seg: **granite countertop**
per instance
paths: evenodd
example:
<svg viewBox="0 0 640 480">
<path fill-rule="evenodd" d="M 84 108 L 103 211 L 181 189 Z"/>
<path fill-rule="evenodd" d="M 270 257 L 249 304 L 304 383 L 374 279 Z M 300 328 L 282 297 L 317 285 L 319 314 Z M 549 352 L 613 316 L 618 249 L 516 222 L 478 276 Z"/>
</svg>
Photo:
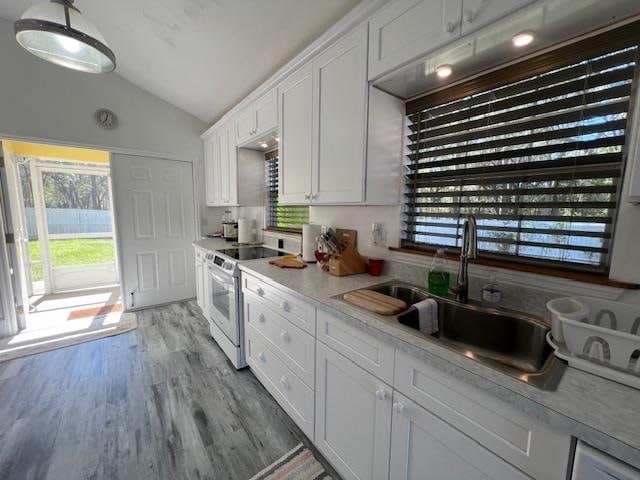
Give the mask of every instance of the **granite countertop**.
<svg viewBox="0 0 640 480">
<path fill-rule="evenodd" d="M 373 277 L 367 274 L 333 278 L 313 264 L 302 270 L 279 269 L 268 264 L 268 260 L 261 259 L 241 263 L 240 269 L 258 277 L 293 294 L 301 295 L 318 307 L 420 359 L 482 390 L 489 392 L 519 409 L 588 443 L 640 469 L 640 391 L 573 368 L 568 367 L 556 391 L 544 391 L 474 361 L 460 354 L 453 352 L 397 323 L 392 319 L 369 312 L 349 304 L 336 296 L 349 291 L 393 280 L 390 276 Z"/>
</svg>

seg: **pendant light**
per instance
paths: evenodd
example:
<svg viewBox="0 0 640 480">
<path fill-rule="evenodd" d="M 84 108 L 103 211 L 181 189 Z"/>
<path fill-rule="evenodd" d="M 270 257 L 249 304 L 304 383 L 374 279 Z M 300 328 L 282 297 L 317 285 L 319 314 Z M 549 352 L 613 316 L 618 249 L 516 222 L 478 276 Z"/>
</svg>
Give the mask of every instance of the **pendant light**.
<svg viewBox="0 0 640 480">
<path fill-rule="evenodd" d="M 17 42 L 29 52 L 45 60 L 67 68 L 92 73 L 100 73 L 111 72 L 116 68 L 115 55 L 107 45 L 103 37 L 94 25 L 85 19 L 73 4 L 75 0 L 51 0 L 50 2 L 38 4 L 28 9 L 14 25 Z"/>
</svg>

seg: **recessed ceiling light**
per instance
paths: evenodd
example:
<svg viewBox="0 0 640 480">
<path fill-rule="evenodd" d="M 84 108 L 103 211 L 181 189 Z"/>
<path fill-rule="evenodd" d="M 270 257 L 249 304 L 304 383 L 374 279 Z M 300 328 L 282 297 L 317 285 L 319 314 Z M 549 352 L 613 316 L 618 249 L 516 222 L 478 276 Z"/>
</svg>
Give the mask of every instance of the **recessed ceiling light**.
<svg viewBox="0 0 640 480">
<path fill-rule="evenodd" d="M 512 38 L 513 45 L 517 47 L 524 47 L 530 44 L 534 39 L 534 35 L 530 32 L 521 32 Z"/>
<path fill-rule="evenodd" d="M 279 137 L 275 137 L 275 141 L 278 142 L 280 141 Z"/>
<path fill-rule="evenodd" d="M 18 43 L 29 52 L 45 60 L 64 67 L 85 72 L 95 73 L 112 72 L 115 68 L 115 56 L 96 27 L 86 19 L 74 5 L 74 0 L 52 0 L 48 2 L 35 5 L 25 11 L 21 18 L 14 23 L 15 37 Z"/>
<path fill-rule="evenodd" d="M 445 78 L 450 76 L 452 73 L 452 66 L 448 64 L 444 64 L 436 67 L 436 71 L 437 75 L 441 78 Z"/>
<path fill-rule="evenodd" d="M 263 143 L 260 143 L 261 148 L 268 148 L 268 144 L 265 142 L 261 142 Z"/>
</svg>

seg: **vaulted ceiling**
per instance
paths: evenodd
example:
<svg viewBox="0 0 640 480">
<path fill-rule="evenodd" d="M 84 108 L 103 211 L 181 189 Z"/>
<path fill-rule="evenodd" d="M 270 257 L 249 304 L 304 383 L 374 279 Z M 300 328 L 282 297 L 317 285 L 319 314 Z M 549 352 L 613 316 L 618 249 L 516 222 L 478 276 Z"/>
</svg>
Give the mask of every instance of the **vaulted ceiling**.
<svg viewBox="0 0 640 480">
<path fill-rule="evenodd" d="M 75 4 L 101 31 L 117 57 L 117 74 L 149 92 L 209 123 L 216 120 L 356 5 L 357 0 L 77 0 Z M 0 17 L 14 21 L 29 7 L 45 0 L 0 0 Z"/>
</svg>

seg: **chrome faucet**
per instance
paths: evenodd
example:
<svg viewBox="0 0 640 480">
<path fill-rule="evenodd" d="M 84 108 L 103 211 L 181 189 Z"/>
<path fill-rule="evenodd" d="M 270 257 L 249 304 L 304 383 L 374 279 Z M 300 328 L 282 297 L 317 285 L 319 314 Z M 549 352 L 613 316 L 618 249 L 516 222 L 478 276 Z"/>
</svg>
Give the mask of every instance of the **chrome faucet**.
<svg viewBox="0 0 640 480">
<path fill-rule="evenodd" d="M 477 224 L 474 215 L 469 215 L 464 223 L 458 274 L 456 284 L 451 290 L 456 294 L 456 301 L 467 303 L 468 299 L 468 260 L 477 258 Z"/>
</svg>

